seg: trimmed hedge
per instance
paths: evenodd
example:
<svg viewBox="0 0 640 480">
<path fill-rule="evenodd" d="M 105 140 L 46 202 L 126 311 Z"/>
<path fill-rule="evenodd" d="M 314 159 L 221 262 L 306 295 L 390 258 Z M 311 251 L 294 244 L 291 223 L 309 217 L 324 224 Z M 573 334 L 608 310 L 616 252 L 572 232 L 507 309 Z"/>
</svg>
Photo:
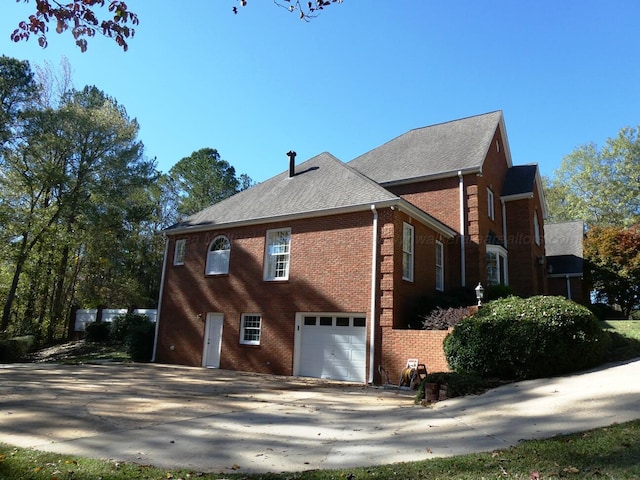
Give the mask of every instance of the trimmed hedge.
<svg viewBox="0 0 640 480">
<path fill-rule="evenodd" d="M 602 329 L 598 321 L 588 309 L 562 297 L 537 296 L 526 299 L 510 297 L 487 303 L 477 314 L 459 323 L 445 340 L 444 347 L 446 356 L 450 366 L 455 372 L 476 374 L 486 378 L 515 379 L 537 378 L 581 370 L 600 364 L 606 357 L 609 347 L 609 337 Z"/>
<path fill-rule="evenodd" d="M 127 352 L 132 360 L 138 362 L 147 362 L 151 360 L 155 330 L 155 324 L 149 320 L 148 316 L 139 314 L 128 313 L 123 315 L 119 315 L 113 318 L 111 325 L 111 339 L 116 342 L 124 344 Z"/>
</svg>

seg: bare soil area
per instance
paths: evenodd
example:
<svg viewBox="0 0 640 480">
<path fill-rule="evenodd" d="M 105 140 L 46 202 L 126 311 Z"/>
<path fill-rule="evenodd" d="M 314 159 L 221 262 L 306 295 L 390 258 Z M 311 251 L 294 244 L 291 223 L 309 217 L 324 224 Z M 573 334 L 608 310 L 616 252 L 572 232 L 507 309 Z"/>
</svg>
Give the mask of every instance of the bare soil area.
<svg viewBox="0 0 640 480">
<path fill-rule="evenodd" d="M 125 359 L 120 347 L 112 344 L 87 342 L 84 340 L 78 340 L 48 347 L 32 353 L 27 357 L 26 361 L 33 363 L 80 363 L 83 361 L 94 359 L 99 360 L 117 359 L 121 361 Z"/>
</svg>

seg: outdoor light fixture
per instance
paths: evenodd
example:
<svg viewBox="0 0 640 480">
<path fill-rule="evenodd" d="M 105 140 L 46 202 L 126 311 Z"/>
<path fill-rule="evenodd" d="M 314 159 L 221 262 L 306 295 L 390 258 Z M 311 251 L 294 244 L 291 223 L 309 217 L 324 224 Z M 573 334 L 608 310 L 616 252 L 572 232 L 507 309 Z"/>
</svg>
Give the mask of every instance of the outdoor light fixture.
<svg viewBox="0 0 640 480">
<path fill-rule="evenodd" d="M 478 301 L 478 305 L 479 309 L 482 305 L 482 301 L 484 296 L 484 289 L 480 281 L 477 286 L 475 288 L 476 297 Z"/>
</svg>

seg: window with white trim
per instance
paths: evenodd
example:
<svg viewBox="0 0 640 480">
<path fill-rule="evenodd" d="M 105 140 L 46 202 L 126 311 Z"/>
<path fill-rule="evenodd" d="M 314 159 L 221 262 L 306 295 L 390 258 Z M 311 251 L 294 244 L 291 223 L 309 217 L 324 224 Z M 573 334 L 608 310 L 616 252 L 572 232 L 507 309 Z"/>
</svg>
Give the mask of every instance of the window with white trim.
<svg viewBox="0 0 640 480">
<path fill-rule="evenodd" d="M 175 245 L 173 263 L 173 265 L 184 265 L 184 260 L 186 249 L 186 239 L 179 239 L 181 240 L 176 240 Z"/>
<path fill-rule="evenodd" d="M 486 257 L 487 263 L 487 284 L 490 285 L 500 285 L 498 284 L 508 285 L 508 275 L 507 252 L 502 246 L 496 245 L 487 245 L 486 249 L 487 249 Z"/>
<path fill-rule="evenodd" d="M 262 318 L 261 314 L 242 314 L 240 330 L 240 344 L 247 345 L 260 345 L 261 327 Z"/>
<path fill-rule="evenodd" d="M 492 190 L 491 189 L 487 189 L 487 206 L 488 216 L 491 220 L 495 220 L 495 205 L 494 194 Z"/>
<path fill-rule="evenodd" d="M 436 268 L 435 275 L 436 273 L 435 284 L 436 290 L 440 291 L 444 291 L 444 246 L 442 242 L 436 240 L 435 245 L 435 264 Z"/>
<path fill-rule="evenodd" d="M 211 243 L 207 255 L 205 275 L 210 275 L 227 274 L 229 270 L 230 248 L 230 240 L 225 236 L 221 235 L 216 237 Z"/>
<path fill-rule="evenodd" d="M 537 211 L 534 211 L 534 215 L 533 219 L 534 225 L 534 236 L 535 242 L 538 246 L 541 244 L 540 229 L 538 218 Z"/>
<path fill-rule="evenodd" d="M 414 226 L 403 222 L 403 241 L 402 245 L 403 249 L 403 269 L 402 276 L 403 280 L 414 281 Z"/>
<path fill-rule="evenodd" d="M 289 276 L 290 253 L 291 233 L 291 228 L 286 229 L 270 230 L 267 231 L 266 240 L 264 270 L 264 280 L 287 280 Z"/>
</svg>

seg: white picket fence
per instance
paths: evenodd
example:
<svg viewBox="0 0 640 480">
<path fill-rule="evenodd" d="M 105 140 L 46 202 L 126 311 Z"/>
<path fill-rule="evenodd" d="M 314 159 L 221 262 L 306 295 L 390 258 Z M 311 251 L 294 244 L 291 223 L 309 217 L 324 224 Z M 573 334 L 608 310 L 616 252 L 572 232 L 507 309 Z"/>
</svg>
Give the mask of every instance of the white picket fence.
<svg viewBox="0 0 640 480">
<path fill-rule="evenodd" d="M 98 309 L 80 309 L 76 311 L 75 322 L 75 332 L 83 332 L 88 324 L 97 321 Z M 115 316 L 126 314 L 129 311 L 126 309 L 102 309 L 102 322 L 111 322 Z M 155 322 L 157 318 L 157 309 L 136 309 L 132 312 L 136 314 L 147 315 L 152 322 Z"/>
</svg>

